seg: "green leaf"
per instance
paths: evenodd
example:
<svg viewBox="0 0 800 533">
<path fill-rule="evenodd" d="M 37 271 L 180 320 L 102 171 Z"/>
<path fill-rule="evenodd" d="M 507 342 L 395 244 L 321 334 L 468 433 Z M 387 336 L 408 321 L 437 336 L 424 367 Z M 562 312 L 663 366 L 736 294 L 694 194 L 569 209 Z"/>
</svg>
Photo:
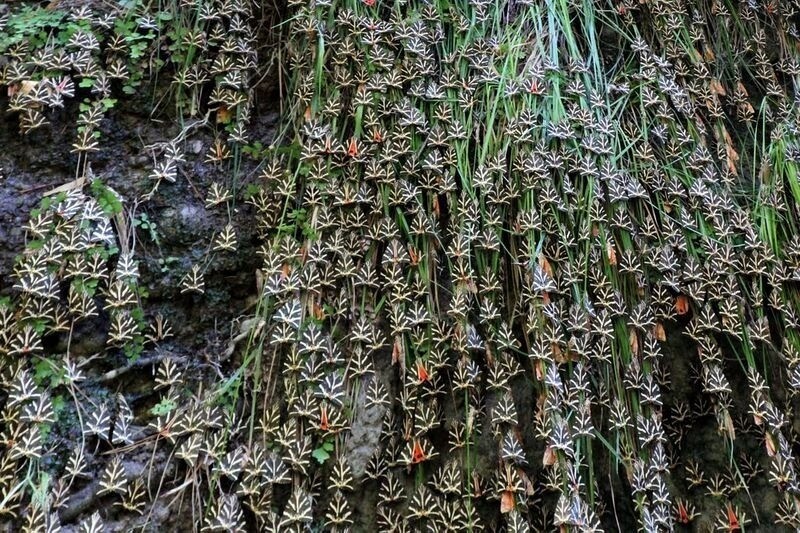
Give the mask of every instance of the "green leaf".
<svg viewBox="0 0 800 533">
<path fill-rule="evenodd" d="M 150 409 L 150 413 L 155 416 L 161 416 L 165 415 L 169 413 L 177 407 L 176 403 L 165 397 L 159 403 L 155 405 Z"/>
<path fill-rule="evenodd" d="M 325 450 L 323 446 L 316 449 L 312 452 L 312 456 L 316 459 L 319 464 L 323 464 L 329 457 L 330 459 L 330 454 Z"/>
<path fill-rule="evenodd" d="M 51 403 L 53 409 L 54 415 L 58 416 L 62 412 L 66 406 L 66 401 L 63 395 L 59 394 L 52 397 Z"/>
<path fill-rule="evenodd" d="M 91 189 L 101 208 L 108 216 L 111 216 L 122 212 L 122 203 L 116 194 L 102 183 L 100 180 L 96 180 L 91 183 Z"/>
<path fill-rule="evenodd" d="M 54 388 L 64 383 L 64 376 L 65 372 L 63 368 L 59 367 L 55 363 L 44 358 L 39 358 L 34 365 L 34 380 L 38 385 L 50 388 Z"/>
<path fill-rule="evenodd" d="M 252 183 L 247 185 L 243 194 L 245 199 L 250 199 L 257 195 L 261 189 L 258 185 Z"/>
</svg>

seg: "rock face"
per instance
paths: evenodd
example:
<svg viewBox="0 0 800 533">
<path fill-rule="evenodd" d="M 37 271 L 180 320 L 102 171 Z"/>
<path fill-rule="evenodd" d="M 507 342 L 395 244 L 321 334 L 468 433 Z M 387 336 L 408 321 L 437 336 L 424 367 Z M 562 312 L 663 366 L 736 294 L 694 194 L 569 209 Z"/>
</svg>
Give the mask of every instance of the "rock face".
<svg viewBox="0 0 800 533">
<path fill-rule="evenodd" d="M 172 121 L 166 127 L 163 119 L 154 120 L 137 101 L 122 101 L 101 121 L 102 139 L 86 173 L 119 196 L 123 210 L 120 215 L 140 277 L 138 298 L 143 320 L 142 334 L 152 335 L 160 320 L 170 333 L 157 343 L 147 342 L 134 359 L 109 346 L 109 314 L 102 309 L 106 301 L 98 294 L 99 315 L 76 322 L 70 330 L 43 336 L 44 357 L 30 359 L 34 381 L 48 390 L 46 397 L 56 410 L 57 421 L 49 428 L 47 464 L 50 473 L 63 472 L 75 445 L 85 446 L 86 474 L 76 477 L 59 512 L 66 531 L 78 531 L 97 509 L 102 511 L 103 531 L 122 531 L 137 527 L 181 531 L 192 530 L 191 508 L 176 509 L 165 500 L 149 503 L 143 514 L 111 511 L 114 498 L 102 492 L 103 473 L 110 462 L 106 451 L 126 444 L 122 441 L 95 440 L 80 430 L 98 406 L 105 406 L 111 423 L 121 415 L 113 396 L 121 390 L 130 409 L 130 419 L 146 449 L 140 453 L 123 453 L 125 477 L 130 481 L 146 477 L 145 490 L 159 492 L 165 475 L 175 476 L 175 462 L 146 443 L 153 438 L 151 409 L 163 400 L 153 386 L 157 370 L 167 360 L 177 362 L 186 389 L 172 399 L 180 404 L 183 395 L 207 386 L 232 335 L 231 323 L 251 308 L 256 291 L 256 273 L 259 263 L 252 208 L 244 203 L 240 192 L 256 178 L 259 158 L 243 157 L 237 172 L 240 188 L 234 201 L 222 206 L 206 206 L 206 197 L 213 184 L 228 184 L 233 176 L 228 168 L 204 163 L 205 150 L 214 143 L 213 131 L 195 130 L 185 143 L 186 154 L 180 176 L 172 183 L 161 183 L 154 192 L 151 176 L 156 158 L 150 148 L 181 135 L 181 127 Z M 63 111 L 51 117 L 52 123 L 23 137 L 14 118 L 5 118 L 0 127 L 0 218 L 0 299 L 19 297 L 15 264 L 34 238 L 27 229 L 33 212 L 45 198 L 56 198 L 58 189 L 75 184 L 78 159 L 70 150 L 78 107 L 71 101 Z M 80 367 L 80 396 L 72 398 L 61 379 L 45 370 L 44 361 L 67 361 Z M 277 115 L 269 102 L 258 105 L 251 126 L 264 144 L 272 140 Z M 237 248 L 212 261 L 207 260 L 216 235 L 228 222 L 237 228 Z M 181 280 L 193 265 L 205 262 L 205 294 L 181 292 Z M 17 362 L 0 353 L 4 381 Z M 0 409 L 10 400 L 6 380 L 0 390 Z M 18 530 L 18 523 L 0 517 L 0 526 Z M 119 220 L 115 220 L 114 230 L 118 244 L 122 244 Z M 103 266 L 115 268 L 116 256 Z M 8 99 L 0 97 L 0 107 L 8 107 Z M 87 181 L 81 190 L 92 195 Z"/>
<path fill-rule="evenodd" d="M 345 531 L 545 531 L 788 530 L 800 528 L 800 484 L 797 479 L 800 312 L 800 115 L 796 15 L 788 2 L 541 2 L 531 1 L 291 3 L 289 7 L 225 0 L 162 2 L 64 2 L 0 8 L 0 138 L 0 529 L 83 531 Z"/>
<path fill-rule="evenodd" d="M 349 435 L 346 441 L 344 454 L 347 462 L 356 478 L 362 478 L 366 472 L 367 465 L 379 450 L 379 442 L 382 425 L 388 409 L 384 406 L 368 404 L 368 396 L 366 387 L 362 387 L 356 401 Z"/>
</svg>

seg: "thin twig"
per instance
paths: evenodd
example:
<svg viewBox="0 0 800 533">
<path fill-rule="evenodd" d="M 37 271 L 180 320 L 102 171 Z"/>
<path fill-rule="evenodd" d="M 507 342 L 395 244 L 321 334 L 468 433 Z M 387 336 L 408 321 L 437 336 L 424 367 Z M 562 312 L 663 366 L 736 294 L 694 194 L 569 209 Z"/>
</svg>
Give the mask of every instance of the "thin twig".
<svg viewBox="0 0 800 533">
<path fill-rule="evenodd" d="M 148 357 L 139 359 L 124 367 L 112 370 L 96 378 L 96 382 L 101 383 L 107 382 L 115 379 L 135 368 L 139 368 L 152 365 L 166 359 L 171 359 L 177 363 L 185 363 L 187 359 L 184 357 L 175 357 L 165 353 L 161 353 Z"/>
</svg>

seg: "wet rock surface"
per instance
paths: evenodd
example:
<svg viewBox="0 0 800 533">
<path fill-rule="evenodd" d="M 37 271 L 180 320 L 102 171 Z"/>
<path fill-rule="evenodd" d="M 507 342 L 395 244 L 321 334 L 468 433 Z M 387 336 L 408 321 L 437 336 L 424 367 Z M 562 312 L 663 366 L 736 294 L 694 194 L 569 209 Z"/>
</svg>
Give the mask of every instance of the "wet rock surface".
<svg viewBox="0 0 800 533">
<path fill-rule="evenodd" d="M 296 86 L 285 122 L 305 125 L 295 144 L 265 155 L 280 125 L 274 98 L 255 98 L 234 72 L 209 84 L 242 90 L 205 118 L 182 125 L 155 103 L 163 93 L 138 90 L 105 113 L 95 126 L 99 145 L 86 166 L 74 151 L 76 103 L 46 113 L 51 124 L 20 136 L 21 117 L 5 117 L 0 128 L 0 297 L 14 294 L 13 259 L 32 243 L 27 214 L 44 198 L 80 177 L 99 182 L 123 202 L 113 221 L 119 247 L 132 252 L 141 278 L 124 316 L 153 326 L 139 353 L 112 347 L 119 313 L 104 295 L 91 294 L 98 313 L 42 338 L 44 357 L 32 358 L 29 371 L 49 395 L 58 419 L 45 424 L 24 379 L 0 389 L 0 403 L 25 395 L 25 438 L 47 429 L 30 492 L 63 495 L 56 509 L 65 531 L 85 531 L 97 516 L 104 531 L 188 531 L 217 520 L 221 530 L 289 529 L 291 523 L 327 530 L 330 510 L 352 519 L 354 531 L 376 531 L 395 520 L 422 529 L 426 520 L 450 527 L 474 510 L 488 531 L 590 529 L 596 522 L 606 530 L 782 531 L 799 522 L 796 475 L 797 399 L 788 384 L 800 358 L 780 351 L 798 338 L 781 315 L 799 301 L 786 266 L 798 259 L 774 253 L 792 237 L 774 230 L 775 220 L 797 221 L 796 146 L 797 125 L 790 86 L 798 71 L 780 5 L 679 3 L 671 21 L 692 20 L 692 36 L 684 51 L 658 13 L 667 3 L 595 7 L 594 3 L 468 2 L 466 19 L 403 1 L 392 14 L 371 0 L 353 10 L 323 2 L 284 21 L 293 28 L 287 50 Z M 230 2 L 218 3 L 229 14 L 207 16 L 219 46 L 229 30 L 248 34 Z M 136 14 L 123 41 L 150 40 L 155 21 Z M 105 7 L 105 1 L 61 0 L 27 21 L 35 28 L 55 8 Z M 253 145 L 224 159 L 230 136 L 245 122 Z M 0 527 L 17 528 L 36 508 L 27 504 L 19 514 L 0 512 Z M 8 108 L 12 95 L 45 86 L 32 77 L 0 97 L 0 108 Z M 756 52 L 759 81 L 729 62 Z M 358 313 L 375 323 L 377 336 L 351 335 Z M 152 177 L 165 151 L 179 167 L 158 182 Z M 261 180 L 262 158 L 291 153 L 272 174 Z M 260 70 L 254 51 L 238 46 L 244 70 Z M 233 196 L 215 207 L 207 201 L 216 185 Z M 370 378 L 390 393 L 380 402 L 366 392 Z M 264 193 L 257 209 L 245 200 L 249 185 Z M 151 62 L 185 35 L 159 41 Z M 531 31 L 530 20 L 576 34 Z M 222 93 L 202 90 L 193 95 L 202 106 Z M 484 11 L 504 4 L 501 25 Z M 169 29 L 175 13 L 159 11 L 162 29 Z M 132 490 L 146 491 L 149 501 L 138 509 Z M 47 365 L 65 355 L 64 374 Z M 730 42 L 749 42 L 756 41 L 733 55 Z M 66 281 L 56 299 L 68 299 Z M 197 273 L 203 284 L 186 284 Z"/>
<path fill-rule="evenodd" d="M 202 386 L 231 336 L 231 322 L 248 308 L 256 292 L 255 273 L 259 263 L 251 210 L 239 197 L 230 212 L 206 208 L 204 200 L 211 183 L 230 183 L 229 170 L 204 164 L 203 158 L 214 137 L 210 129 L 196 131 L 185 143 L 186 162 L 175 183 L 162 183 L 154 193 L 150 175 L 155 161 L 147 146 L 167 141 L 181 132 L 175 127 L 165 128 L 162 122 L 136 113 L 136 105 L 126 105 L 111 113 L 103 122 L 102 149 L 89 161 L 90 175 L 120 195 L 128 227 L 133 227 L 132 248 L 146 293 L 141 302 L 146 318 L 167 317 L 173 335 L 156 345 L 146 348 L 133 363 L 114 350 L 106 352 L 108 323 L 106 314 L 82 322 L 69 334 L 51 335 L 44 340 L 49 353 L 67 353 L 80 362 L 87 379 L 84 391 L 92 402 L 113 404 L 114 395 L 123 390 L 137 419 L 145 424 L 153 418 L 148 411 L 158 401 L 152 387 L 154 368 L 166 357 L 182 363 L 192 388 Z M 13 294 L 15 258 L 26 248 L 26 226 L 31 212 L 49 192 L 75 180 L 76 159 L 69 151 L 73 129 L 66 112 L 63 120 L 24 137 L 18 134 L 14 121 L 4 120 L 0 125 L 0 228 L 0 297 Z M 144 516 L 110 512 L 98 492 L 107 450 L 103 448 L 87 458 L 94 466 L 60 512 L 66 531 L 80 531 L 77 521 L 84 520 L 97 510 L 103 510 L 104 531 L 128 531 L 137 526 L 147 531 L 188 531 L 196 518 L 191 505 L 157 500 Z M 202 295 L 181 293 L 181 280 L 190 267 L 207 257 L 216 233 L 229 222 L 238 230 L 238 248 L 211 261 L 205 275 L 206 292 Z M 154 489 L 174 472 L 164 472 L 164 465 L 174 464 L 149 450 L 124 456 L 124 475 L 131 480 L 146 476 Z M 54 430 L 59 436 L 48 459 L 54 465 L 64 465 L 68 451 L 80 438 L 76 413 L 69 400 Z M 270 142 L 276 122 L 276 113 L 268 108 L 256 117 L 252 126 L 265 144 Z M 242 187 L 254 179 L 259 160 L 243 159 L 238 186 Z M 150 227 L 133 226 L 144 215 Z"/>
</svg>

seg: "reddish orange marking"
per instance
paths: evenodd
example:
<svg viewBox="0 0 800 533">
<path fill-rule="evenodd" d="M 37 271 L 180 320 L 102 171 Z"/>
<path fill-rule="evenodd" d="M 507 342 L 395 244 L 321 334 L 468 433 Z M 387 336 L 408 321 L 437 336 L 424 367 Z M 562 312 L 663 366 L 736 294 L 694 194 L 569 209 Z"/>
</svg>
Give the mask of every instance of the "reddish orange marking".
<svg viewBox="0 0 800 533">
<path fill-rule="evenodd" d="M 414 439 L 413 445 L 412 458 L 412 464 L 417 464 L 426 460 L 428 457 L 418 439 Z"/>
<path fill-rule="evenodd" d="M 350 157 L 354 157 L 358 155 L 358 149 L 357 145 L 356 140 L 355 138 L 351 138 L 348 148 L 348 154 Z"/>
<path fill-rule="evenodd" d="M 681 294 L 676 297 L 675 308 L 678 315 L 682 315 L 686 314 L 689 310 L 689 300 L 687 296 Z"/>
<path fill-rule="evenodd" d="M 419 380 L 424 382 L 428 381 L 430 377 L 427 369 L 422 361 L 419 361 L 417 365 L 417 375 Z"/>
<path fill-rule="evenodd" d="M 323 404 L 320 409 L 321 410 L 319 428 L 324 431 L 329 431 L 329 423 L 327 411 L 327 407 Z"/>
</svg>

